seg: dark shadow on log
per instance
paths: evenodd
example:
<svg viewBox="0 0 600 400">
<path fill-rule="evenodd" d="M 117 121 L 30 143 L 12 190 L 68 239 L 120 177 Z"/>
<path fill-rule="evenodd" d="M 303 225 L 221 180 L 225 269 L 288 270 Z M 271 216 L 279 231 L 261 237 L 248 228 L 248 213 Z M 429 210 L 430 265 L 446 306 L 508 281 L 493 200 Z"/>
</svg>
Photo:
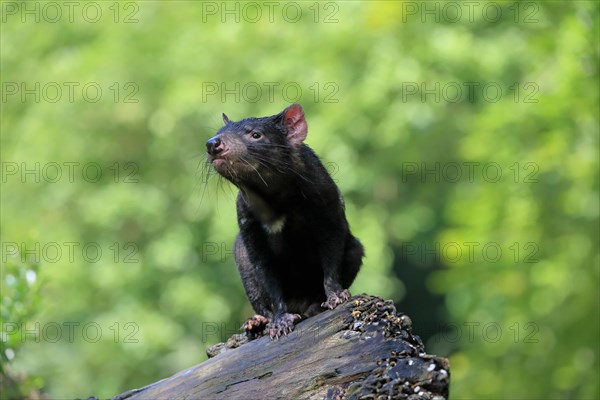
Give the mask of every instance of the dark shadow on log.
<svg viewBox="0 0 600 400">
<path fill-rule="evenodd" d="M 417 399 L 439 400 L 447 399 L 449 386 L 449 365 L 446 359 L 427 355 L 419 337 L 412 334 L 410 318 L 396 312 L 392 301 L 365 295 L 358 295 L 331 311 L 327 311 L 299 323 L 289 336 L 272 341 L 268 336 L 249 341 L 244 335 L 235 335 L 226 343 L 213 346 L 209 351 L 214 357 L 202 363 L 156 383 L 118 395 L 112 400 L 171 399 Z"/>
</svg>

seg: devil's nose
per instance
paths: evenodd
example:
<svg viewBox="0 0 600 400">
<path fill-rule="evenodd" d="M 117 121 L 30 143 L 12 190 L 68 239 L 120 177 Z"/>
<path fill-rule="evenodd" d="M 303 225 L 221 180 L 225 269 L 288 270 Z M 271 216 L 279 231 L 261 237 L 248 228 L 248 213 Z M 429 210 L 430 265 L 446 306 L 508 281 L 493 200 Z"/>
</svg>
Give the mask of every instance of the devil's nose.
<svg viewBox="0 0 600 400">
<path fill-rule="evenodd" d="M 215 155 L 219 153 L 223 150 L 221 139 L 217 137 L 214 137 L 209 140 L 208 140 L 206 144 L 207 152 L 212 155 Z"/>
</svg>

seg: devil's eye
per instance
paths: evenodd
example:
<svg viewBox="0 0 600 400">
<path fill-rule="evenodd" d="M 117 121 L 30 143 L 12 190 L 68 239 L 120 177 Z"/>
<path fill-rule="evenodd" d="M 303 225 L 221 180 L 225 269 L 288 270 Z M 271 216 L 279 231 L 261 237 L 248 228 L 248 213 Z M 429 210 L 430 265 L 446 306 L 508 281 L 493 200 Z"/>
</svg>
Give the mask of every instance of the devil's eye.
<svg viewBox="0 0 600 400">
<path fill-rule="evenodd" d="M 252 132 L 251 135 L 252 138 L 255 139 L 260 139 L 262 137 L 261 133 L 257 132 Z"/>
</svg>

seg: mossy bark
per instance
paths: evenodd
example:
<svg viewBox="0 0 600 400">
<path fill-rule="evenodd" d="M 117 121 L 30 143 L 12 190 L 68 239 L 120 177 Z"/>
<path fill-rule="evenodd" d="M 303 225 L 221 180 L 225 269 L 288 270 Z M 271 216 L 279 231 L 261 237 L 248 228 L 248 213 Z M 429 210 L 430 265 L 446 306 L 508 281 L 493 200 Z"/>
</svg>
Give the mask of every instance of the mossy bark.
<svg viewBox="0 0 600 400">
<path fill-rule="evenodd" d="M 214 346 L 209 351 L 214 357 L 202 363 L 153 384 L 118 395 L 112 400 L 135 399 L 344 399 L 447 399 L 450 378 L 448 360 L 426 354 L 420 338 L 412 333 L 410 318 L 396 312 L 392 302 L 368 295 L 358 295 L 333 310 L 327 311 L 299 323 L 289 336 L 274 340 L 267 336 L 248 341 L 245 336 L 235 335 L 226 343 Z"/>
</svg>

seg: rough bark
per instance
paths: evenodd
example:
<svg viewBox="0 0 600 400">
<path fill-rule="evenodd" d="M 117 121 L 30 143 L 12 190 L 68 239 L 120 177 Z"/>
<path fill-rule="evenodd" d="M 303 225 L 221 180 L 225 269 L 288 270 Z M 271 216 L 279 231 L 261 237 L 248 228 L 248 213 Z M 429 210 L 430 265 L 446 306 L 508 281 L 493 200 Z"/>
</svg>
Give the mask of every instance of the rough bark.
<svg viewBox="0 0 600 400">
<path fill-rule="evenodd" d="M 251 340 L 241 335 L 235 335 L 226 343 L 213 346 L 209 351 L 214 357 L 202 363 L 153 384 L 118 395 L 112 400 L 137 399 L 419 399 L 447 399 L 449 386 L 449 365 L 446 359 L 426 354 L 420 338 L 412 334 L 410 317 L 396 313 L 393 302 L 366 295 L 358 295 L 333 310 L 327 311 L 299 323 L 289 336 L 274 340 L 266 336 Z"/>
</svg>

